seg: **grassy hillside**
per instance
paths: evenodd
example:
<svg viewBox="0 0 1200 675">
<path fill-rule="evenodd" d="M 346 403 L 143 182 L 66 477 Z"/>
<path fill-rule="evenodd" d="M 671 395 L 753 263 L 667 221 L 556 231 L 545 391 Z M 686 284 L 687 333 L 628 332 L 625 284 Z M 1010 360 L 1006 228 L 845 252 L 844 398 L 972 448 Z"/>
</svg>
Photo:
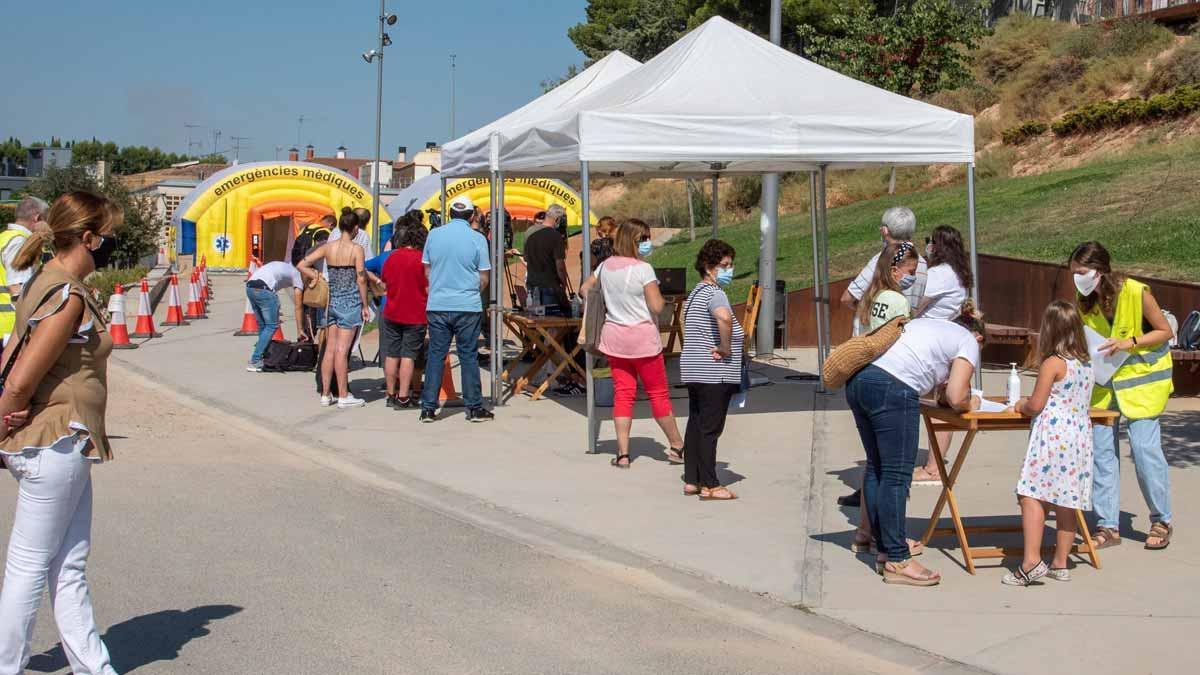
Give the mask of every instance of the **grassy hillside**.
<svg viewBox="0 0 1200 675">
<path fill-rule="evenodd" d="M 1074 169 L 1020 178 L 994 177 L 977 182 L 977 223 L 980 252 L 1062 263 L 1075 244 L 1092 238 L 1106 243 L 1120 268 L 1172 279 L 1200 281 L 1200 150 L 1200 138 L 1150 147 Z M 877 249 L 880 214 L 891 205 L 908 205 L 917 215 L 919 241 L 938 224 L 950 224 L 966 232 L 966 194 L 962 184 L 920 192 L 862 201 L 829 210 L 831 274 L 834 279 L 853 275 Z M 811 228 L 808 213 L 793 213 L 780 218 L 778 275 L 793 289 L 810 285 L 812 276 Z M 757 216 L 721 227 L 720 236 L 737 248 L 736 279 L 731 298 L 744 298 L 757 273 L 759 222 Z M 703 238 L 690 243 L 685 232 L 651 255 L 653 265 L 690 267 Z M 830 185 L 836 185 L 838 174 L 831 174 Z"/>
</svg>

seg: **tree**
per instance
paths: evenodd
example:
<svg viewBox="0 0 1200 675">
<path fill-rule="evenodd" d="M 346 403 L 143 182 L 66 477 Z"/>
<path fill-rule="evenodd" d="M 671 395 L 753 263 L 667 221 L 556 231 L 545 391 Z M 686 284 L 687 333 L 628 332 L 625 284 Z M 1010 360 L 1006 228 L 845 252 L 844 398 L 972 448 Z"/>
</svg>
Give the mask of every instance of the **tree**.
<svg viewBox="0 0 1200 675">
<path fill-rule="evenodd" d="M 646 61 L 667 47 L 687 30 L 689 19 L 699 3 L 695 0 L 591 0 L 586 9 L 587 21 L 569 29 L 567 35 L 588 59 L 588 66 L 616 49 L 639 61 Z"/>
<path fill-rule="evenodd" d="M 81 190 L 105 195 L 120 206 L 124 214 L 124 222 L 115 229 L 116 246 L 109 263 L 119 268 L 129 268 L 137 265 L 140 260 L 156 251 L 164 225 L 158 214 L 153 198 L 132 194 L 121 180 L 108 180 L 101 189 L 85 167 L 80 164 L 66 167 L 50 166 L 43 176 L 30 184 L 28 191 L 50 203 L 66 192 Z"/>
<path fill-rule="evenodd" d="M 968 51 L 975 48 L 979 39 L 988 32 L 980 5 L 968 5 L 950 0 L 915 0 L 899 8 L 894 16 L 880 16 L 868 7 L 833 18 L 835 35 L 823 34 L 810 26 L 802 27 L 801 36 L 806 42 L 807 56 L 825 66 L 865 82 L 908 96 L 928 97 L 943 89 L 954 89 L 971 81 Z"/>
<path fill-rule="evenodd" d="M 873 0 L 781 0 L 781 46 L 795 53 L 801 53 L 803 45 L 798 27 L 809 26 L 821 34 L 833 34 L 838 29 L 834 19 L 849 12 L 873 7 Z M 720 16 L 763 37 L 769 37 L 771 0 L 704 0 L 692 11 L 688 27 L 696 27 L 714 16 Z"/>
<path fill-rule="evenodd" d="M 548 93 L 560 85 L 576 76 L 580 71 L 576 64 L 569 65 L 565 74 L 557 78 L 549 77 L 541 81 L 540 86 L 542 90 L 543 94 Z"/>
</svg>

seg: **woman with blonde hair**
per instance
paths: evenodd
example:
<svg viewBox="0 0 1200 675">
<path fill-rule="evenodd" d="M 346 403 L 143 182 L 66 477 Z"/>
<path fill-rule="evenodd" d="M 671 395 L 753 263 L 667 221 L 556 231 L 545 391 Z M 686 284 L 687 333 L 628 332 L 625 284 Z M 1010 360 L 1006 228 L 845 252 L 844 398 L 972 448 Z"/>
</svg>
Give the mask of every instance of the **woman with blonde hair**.
<svg viewBox="0 0 1200 675">
<path fill-rule="evenodd" d="M 599 266 L 581 286 L 580 293 L 585 297 L 589 289 L 599 280 L 606 305 L 606 320 L 597 346 L 610 362 L 614 389 L 613 419 L 616 428 L 618 452 L 611 465 L 624 469 L 630 466 L 629 445 L 635 397 L 639 378 L 649 398 L 653 417 L 668 439 L 667 458 L 673 463 L 681 463 L 684 442 L 675 420 L 670 399 L 660 332 L 656 320 L 665 304 L 653 267 L 641 260 L 650 250 L 650 229 L 643 221 L 632 219 L 618 226 L 614 239 L 614 255 Z"/>
<path fill-rule="evenodd" d="M 95 623 L 85 571 L 90 545 L 92 514 L 91 466 L 113 458 L 104 426 L 107 394 L 106 364 L 112 348 L 103 313 L 82 281 L 96 269 L 93 257 L 122 218 L 122 211 L 109 199 L 87 192 L 70 192 L 57 199 L 47 214 L 48 230 L 33 233 L 14 261 L 18 269 L 28 269 L 40 261 L 43 249 L 52 244 L 54 253 L 26 285 L 16 309 L 17 324 L 2 359 L 7 376 L 0 399 L 0 456 L 18 482 L 18 496 L 0 600 L 0 674 L 21 673 L 29 660 L 34 623 L 43 590 L 48 590 L 65 653 L 74 672 L 116 675 Z"/>
</svg>

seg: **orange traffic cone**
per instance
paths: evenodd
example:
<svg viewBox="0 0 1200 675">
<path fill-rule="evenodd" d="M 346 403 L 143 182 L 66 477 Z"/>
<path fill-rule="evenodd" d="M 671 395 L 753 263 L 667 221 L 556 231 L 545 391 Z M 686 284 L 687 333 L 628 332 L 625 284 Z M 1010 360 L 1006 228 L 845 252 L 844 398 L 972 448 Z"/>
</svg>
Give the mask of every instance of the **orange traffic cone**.
<svg viewBox="0 0 1200 675">
<path fill-rule="evenodd" d="M 147 279 L 142 278 L 139 296 L 139 307 L 135 325 L 135 332 L 130 336 L 134 338 L 156 338 L 162 336 L 155 329 L 149 298 L 149 289 Z"/>
<path fill-rule="evenodd" d="M 452 371 L 449 356 L 446 356 L 444 363 L 444 368 L 439 395 L 439 401 L 443 402 L 450 401 L 458 401 L 459 397 L 455 389 Z"/>
<path fill-rule="evenodd" d="M 282 330 L 282 324 L 276 326 L 277 327 L 272 337 L 272 341 L 278 341 L 282 342 L 287 340 L 286 339 Z"/>
<path fill-rule="evenodd" d="M 185 318 L 191 320 L 198 320 L 208 318 L 204 307 L 202 303 L 199 299 L 198 277 L 198 271 L 193 269 L 190 280 L 189 287 L 189 300 L 186 313 Z"/>
<path fill-rule="evenodd" d="M 191 325 L 185 320 L 183 310 L 180 301 L 177 275 L 172 273 L 169 290 L 169 304 L 166 318 L 162 325 L 169 326 L 182 326 Z"/>
<path fill-rule="evenodd" d="M 206 267 L 206 260 L 203 256 L 199 269 L 200 298 L 206 313 L 209 304 L 210 296 L 210 289 Z"/>
<path fill-rule="evenodd" d="M 125 316 L 125 298 L 121 284 L 116 284 L 113 293 L 110 297 L 109 302 L 110 320 L 108 329 L 113 342 L 113 349 L 135 349 L 139 346 L 130 342 Z"/>
<path fill-rule="evenodd" d="M 251 306 L 249 298 L 247 298 L 245 310 L 241 326 L 234 334 L 236 336 L 257 336 L 259 331 L 257 320 Z"/>
</svg>

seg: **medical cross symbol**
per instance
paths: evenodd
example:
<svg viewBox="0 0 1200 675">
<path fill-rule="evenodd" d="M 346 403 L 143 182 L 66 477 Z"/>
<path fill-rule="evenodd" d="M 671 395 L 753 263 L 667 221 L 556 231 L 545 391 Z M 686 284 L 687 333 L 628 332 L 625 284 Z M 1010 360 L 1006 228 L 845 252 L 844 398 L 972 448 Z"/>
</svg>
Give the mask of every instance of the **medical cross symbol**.
<svg viewBox="0 0 1200 675">
<path fill-rule="evenodd" d="M 214 240 L 214 248 L 223 254 L 227 253 L 232 248 L 232 242 L 226 235 L 218 235 Z"/>
</svg>

